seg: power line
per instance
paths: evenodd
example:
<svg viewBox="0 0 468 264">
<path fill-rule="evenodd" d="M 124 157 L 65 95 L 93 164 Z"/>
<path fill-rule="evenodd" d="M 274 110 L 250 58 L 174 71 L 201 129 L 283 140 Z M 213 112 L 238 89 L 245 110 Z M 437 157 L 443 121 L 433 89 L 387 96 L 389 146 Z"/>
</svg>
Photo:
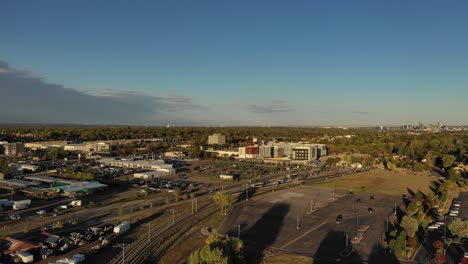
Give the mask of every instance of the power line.
<svg viewBox="0 0 468 264">
<path fill-rule="evenodd" d="M 121 243 L 123 244 L 117 244 L 114 246 L 112 247 L 117 247 L 122 249 L 122 264 L 125 264 L 125 248 L 129 246 L 129 244 Z"/>
<path fill-rule="evenodd" d="M 151 227 L 155 224 L 149 223 L 145 223 L 147 224 L 142 224 L 142 226 L 144 226 L 148 227 L 148 243 L 149 243 L 151 239 L 151 234 L 150 236 L 151 232 Z"/>
</svg>

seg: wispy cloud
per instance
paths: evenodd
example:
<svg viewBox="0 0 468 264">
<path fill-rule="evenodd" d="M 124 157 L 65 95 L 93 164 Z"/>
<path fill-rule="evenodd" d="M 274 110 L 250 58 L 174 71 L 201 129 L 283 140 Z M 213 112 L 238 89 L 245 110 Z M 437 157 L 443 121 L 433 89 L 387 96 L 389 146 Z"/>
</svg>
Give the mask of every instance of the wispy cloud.
<svg viewBox="0 0 468 264">
<path fill-rule="evenodd" d="M 372 115 L 376 114 L 376 112 L 368 111 L 352 111 L 349 113 L 357 115 Z"/>
<path fill-rule="evenodd" d="M 269 104 L 260 105 L 262 104 L 251 104 L 247 106 L 248 110 L 253 113 L 260 114 L 284 113 L 291 112 L 295 112 L 296 110 L 288 106 L 288 102 L 284 100 L 274 100 Z"/>
<path fill-rule="evenodd" d="M 81 123 L 104 124 L 156 124 L 172 120 L 175 124 L 177 120 L 172 119 L 171 113 L 192 111 L 207 108 L 194 102 L 193 98 L 181 95 L 158 95 L 135 91 L 106 88 L 100 90 L 95 94 L 90 94 L 88 90 L 78 90 L 47 82 L 30 72 L 16 69 L 11 67 L 4 61 L 0 61 L 0 96 L 2 100 L 0 107 L 0 122 L 25 123 Z"/>
</svg>

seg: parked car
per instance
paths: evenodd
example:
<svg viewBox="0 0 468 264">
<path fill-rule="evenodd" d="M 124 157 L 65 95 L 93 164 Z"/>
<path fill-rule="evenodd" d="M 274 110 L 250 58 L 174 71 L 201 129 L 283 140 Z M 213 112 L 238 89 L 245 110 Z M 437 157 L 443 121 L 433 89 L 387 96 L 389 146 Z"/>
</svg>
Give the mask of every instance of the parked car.
<svg viewBox="0 0 468 264">
<path fill-rule="evenodd" d="M 44 210 L 40 210 L 36 212 L 36 214 L 41 215 L 47 214 L 46 213 L 46 211 Z"/>
<path fill-rule="evenodd" d="M 342 221 L 343 217 L 341 214 L 339 215 L 338 215 L 336 219 L 336 223 L 338 224 Z"/>
</svg>

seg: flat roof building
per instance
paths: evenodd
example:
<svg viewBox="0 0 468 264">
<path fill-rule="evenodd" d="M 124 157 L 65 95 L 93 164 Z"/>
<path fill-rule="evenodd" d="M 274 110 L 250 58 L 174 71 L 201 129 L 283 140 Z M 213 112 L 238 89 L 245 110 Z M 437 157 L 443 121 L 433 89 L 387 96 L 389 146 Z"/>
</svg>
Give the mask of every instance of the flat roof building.
<svg viewBox="0 0 468 264">
<path fill-rule="evenodd" d="M 226 143 L 226 137 L 223 135 L 219 133 L 215 133 L 215 134 L 209 136 L 208 139 L 208 144 L 211 145 L 225 145 Z"/>
<path fill-rule="evenodd" d="M 172 164 L 167 164 L 162 160 L 126 160 L 111 158 L 107 158 L 109 159 L 101 159 L 99 162 L 103 165 L 113 166 L 116 167 L 135 168 L 149 170 L 163 171 L 167 171 L 169 173 L 174 175 L 175 171 Z"/>
<path fill-rule="evenodd" d="M 25 148 L 23 143 L 19 142 L 14 142 L 16 143 L 11 143 L 3 144 L 4 154 L 7 155 L 17 155 L 25 152 Z"/>
</svg>

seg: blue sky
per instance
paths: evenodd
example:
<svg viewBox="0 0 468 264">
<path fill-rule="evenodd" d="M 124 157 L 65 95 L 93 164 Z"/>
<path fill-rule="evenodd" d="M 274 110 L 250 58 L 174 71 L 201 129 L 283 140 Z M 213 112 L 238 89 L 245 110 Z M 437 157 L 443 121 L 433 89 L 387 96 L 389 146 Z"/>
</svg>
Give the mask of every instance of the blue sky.
<svg viewBox="0 0 468 264">
<path fill-rule="evenodd" d="M 467 1 L 275 1 L 7 1 L 0 3 L 0 96 L 9 99 L 11 105 L 29 104 L 29 109 L 1 108 L 0 122 L 48 122 L 158 125 L 169 123 L 176 125 L 371 125 L 442 121 L 451 124 L 468 124 L 468 40 Z M 22 101 L 32 91 L 46 98 Z M 74 96 L 82 98 L 82 102 L 73 101 Z M 83 107 L 97 114 L 90 116 Z M 126 118 L 119 112 L 125 107 Z M 90 105 L 98 99 L 99 105 Z M 57 94 L 68 94 L 62 98 Z M 48 115 L 38 115 L 42 111 Z"/>
</svg>

